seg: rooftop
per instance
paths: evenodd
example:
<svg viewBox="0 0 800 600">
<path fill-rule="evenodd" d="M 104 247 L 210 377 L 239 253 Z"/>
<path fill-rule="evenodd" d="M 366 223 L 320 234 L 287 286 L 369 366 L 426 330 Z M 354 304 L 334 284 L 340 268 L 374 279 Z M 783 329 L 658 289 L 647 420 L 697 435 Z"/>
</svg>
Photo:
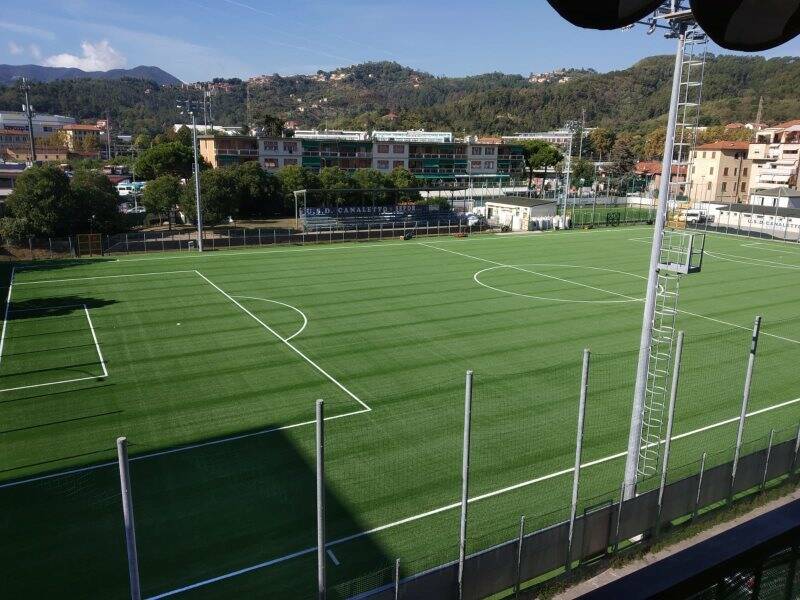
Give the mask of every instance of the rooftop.
<svg viewBox="0 0 800 600">
<path fill-rule="evenodd" d="M 547 205 L 552 205 L 556 204 L 556 201 L 551 200 L 531 198 L 520 196 L 504 196 L 488 199 L 486 200 L 486 204 L 500 204 L 521 207 L 535 207 Z"/>
<path fill-rule="evenodd" d="M 100 129 L 97 125 L 85 124 L 68 124 L 63 127 L 64 130 L 83 131 L 100 131 Z"/>
</svg>

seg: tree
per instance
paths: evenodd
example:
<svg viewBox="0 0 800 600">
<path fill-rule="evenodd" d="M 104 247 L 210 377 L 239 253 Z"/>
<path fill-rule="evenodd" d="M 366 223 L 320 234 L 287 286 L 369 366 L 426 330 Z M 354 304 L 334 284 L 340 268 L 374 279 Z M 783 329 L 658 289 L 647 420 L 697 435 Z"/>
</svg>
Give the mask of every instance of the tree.
<svg viewBox="0 0 800 600">
<path fill-rule="evenodd" d="M 666 127 L 660 127 L 650 132 L 644 139 L 643 156 L 646 160 L 662 160 L 665 141 L 666 139 Z"/>
<path fill-rule="evenodd" d="M 136 136 L 133 144 L 137 151 L 142 151 L 148 149 L 152 145 L 153 141 L 151 136 L 147 133 L 141 133 Z"/>
<path fill-rule="evenodd" d="M 33 167 L 24 171 L 17 179 L 13 192 L 8 198 L 6 204 L 7 217 L 2 220 L 2 236 L 18 241 L 30 236 L 48 236 L 68 233 L 65 220 L 70 207 L 70 182 L 66 175 L 55 166 L 45 165 Z"/>
<path fill-rule="evenodd" d="M 161 221 L 165 215 L 168 216 L 170 229 L 172 224 L 172 215 L 174 207 L 179 204 L 182 198 L 183 188 L 178 178 L 173 175 L 166 174 L 150 181 L 144 189 L 142 196 L 142 203 L 150 214 L 158 215 Z"/>
<path fill-rule="evenodd" d="M 541 140 L 525 140 L 521 145 L 526 169 L 528 173 L 528 189 L 532 188 L 533 177 L 537 162 L 537 157 L 547 143 Z"/>
<path fill-rule="evenodd" d="M 254 119 L 253 127 L 262 130 L 264 135 L 272 137 L 281 137 L 284 131 L 283 124 L 283 120 L 264 111 L 261 111 Z"/>
<path fill-rule="evenodd" d="M 603 127 L 597 127 L 588 134 L 588 137 L 592 145 L 600 160 L 607 159 L 613 147 L 616 137 L 613 131 Z"/>
<path fill-rule="evenodd" d="M 325 195 L 325 201 L 332 201 L 339 205 L 348 201 L 347 193 L 336 193 L 335 190 L 340 190 L 351 189 L 355 187 L 355 183 L 349 173 L 337 166 L 325 167 L 319 171 L 319 180 L 322 188 L 333 191 L 333 193 Z"/>
<path fill-rule="evenodd" d="M 610 157 L 614 164 L 612 171 L 615 175 L 620 176 L 630 173 L 633 169 L 637 161 L 635 150 L 636 139 L 630 134 L 620 134 L 616 139 L 612 148 Z"/>
<path fill-rule="evenodd" d="M 193 134 L 191 129 L 187 125 L 182 125 L 175 134 L 175 141 L 176 141 L 185 146 L 187 146 L 191 149 L 193 145 Z"/>
<path fill-rule="evenodd" d="M 289 165 L 280 169 L 276 175 L 280 183 L 284 198 L 284 209 L 293 208 L 295 200 L 293 192 L 306 189 L 315 189 L 320 187 L 320 182 L 318 176 L 314 173 L 303 167 L 295 165 Z"/>
<path fill-rule="evenodd" d="M 215 225 L 226 221 L 230 217 L 238 217 L 238 201 L 237 197 L 238 189 L 236 178 L 232 169 L 227 168 L 201 171 L 200 176 L 201 202 L 201 208 L 204 225 Z M 195 222 L 196 216 L 196 207 L 194 177 L 184 188 L 180 204 L 181 210 L 189 221 Z"/>
<path fill-rule="evenodd" d="M 98 233 L 109 233 L 118 231 L 121 225 L 121 218 L 118 208 L 119 197 L 115 188 L 107 177 L 99 172 L 84 170 L 75 171 L 70 183 L 71 192 L 70 197 L 71 205 L 67 215 L 70 231 L 76 233 L 88 231 Z"/>
<path fill-rule="evenodd" d="M 266 172 L 261 167 L 258 162 L 250 161 L 233 168 L 233 172 L 238 190 L 239 214 L 244 217 L 263 217 L 282 213 L 283 202 L 281 181 L 276 176 Z"/>
<path fill-rule="evenodd" d="M 388 176 L 391 181 L 393 186 L 400 189 L 409 188 L 414 188 L 419 187 L 419 181 L 411 171 L 402 167 L 396 167 Z"/>
<path fill-rule="evenodd" d="M 183 178 L 188 178 L 192 175 L 193 155 L 192 148 L 179 142 L 171 142 L 154 145 L 143 152 L 137 159 L 135 163 L 135 169 L 138 176 L 146 180 L 151 180 L 163 175 L 168 174 Z"/>
<path fill-rule="evenodd" d="M 595 177 L 595 172 L 594 165 L 588 160 L 582 158 L 573 162 L 571 174 L 571 184 L 577 187 L 583 186 L 587 187 L 593 184 Z"/>
<path fill-rule="evenodd" d="M 91 135 L 85 135 L 80 143 L 80 147 L 79 149 L 85 152 L 96 152 L 99 148 L 99 137 Z"/>
</svg>

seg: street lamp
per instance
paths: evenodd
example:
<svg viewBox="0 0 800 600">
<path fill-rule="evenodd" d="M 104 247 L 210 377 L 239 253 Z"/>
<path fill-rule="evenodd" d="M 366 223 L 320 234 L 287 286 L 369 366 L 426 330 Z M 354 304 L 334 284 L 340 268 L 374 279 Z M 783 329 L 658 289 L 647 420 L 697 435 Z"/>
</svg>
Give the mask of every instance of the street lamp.
<svg viewBox="0 0 800 600">
<path fill-rule="evenodd" d="M 202 222 L 200 189 L 199 176 L 199 168 L 197 144 L 197 129 L 195 112 L 197 102 L 188 99 L 182 102 L 179 102 L 177 106 L 180 110 L 182 115 L 187 115 L 191 116 L 192 124 L 193 150 L 194 165 L 193 166 L 195 186 L 196 212 L 197 236 L 197 245 L 199 253 L 203 251 Z"/>
</svg>

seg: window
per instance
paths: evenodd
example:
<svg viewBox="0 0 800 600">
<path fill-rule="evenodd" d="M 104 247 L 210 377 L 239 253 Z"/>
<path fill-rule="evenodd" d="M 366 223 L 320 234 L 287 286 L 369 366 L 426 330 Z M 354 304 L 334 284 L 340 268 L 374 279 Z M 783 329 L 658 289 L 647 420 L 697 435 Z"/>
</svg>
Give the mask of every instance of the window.
<svg viewBox="0 0 800 600">
<path fill-rule="evenodd" d="M 748 175 L 748 168 L 746 167 L 742 169 L 742 175 L 743 177 L 747 177 Z"/>
<path fill-rule="evenodd" d="M 284 166 L 294 165 L 298 165 L 298 160 L 295 158 L 285 158 L 283 162 Z"/>
<path fill-rule="evenodd" d="M 470 162 L 471 168 L 472 169 L 480 169 L 482 165 L 482 161 L 478 160 L 473 160 Z"/>
<path fill-rule="evenodd" d="M 283 143 L 284 151 L 291 154 L 292 154 L 297 152 L 298 146 L 297 142 L 285 142 Z"/>
<path fill-rule="evenodd" d="M 472 147 L 471 150 L 471 154 L 474 156 L 481 155 L 483 149 L 480 147 Z"/>
<path fill-rule="evenodd" d="M 692 167 L 692 174 L 694 175 L 696 171 L 696 167 L 694 164 Z"/>
<path fill-rule="evenodd" d="M 724 176 L 728 176 L 729 174 L 729 168 L 727 167 L 725 167 L 723 173 Z"/>
<path fill-rule="evenodd" d="M 278 150 L 278 142 L 276 141 L 265 141 L 263 142 L 264 146 L 264 151 L 267 152 L 277 152 Z"/>
<path fill-rule="evenodd" d="M 734 176 L 738 176 L 738 168 L 734 168 Z"/>
<path fill-rule="evenodd" d="M 401 144 L 397 144 L 393 145 L 393 153 L 396 154 L 403 154 L 405 151 L 405 146 Z"/>
<path fill-rule="evenodd" d="M 402 160 L 394 160 L 393 163 L 393 168 L 404 168 L 404 161 Z"/>
<path fill-rule="evenodd" d="M 707 152 L 706 154 L 705 150 L 702 154 L 702 158 L 705 159 L 706 157 Z"/>
<path fill-rule="evenodd" d="M 707 190 L 710 191 L 712 187 L 712 186 L 711 182 L 708 182 L 707 185 Z"/>
<path fill-rule="evenodd" d="M 722 185 L 721 190 L 724 194 L 727 190 L 727 182 L 723 182 Z"/>
<path fill-rule="evenodd" d="M 496 149 L 493 147 L 488 147 L 484 149 L 484 154 L 488 156 L 492 155 L 491 156 L 495 155 Z"/>
<path fill-rule="evenodd" d="M 495 162 L 493 161 L 484 161 L 484 168 L 487 169 L 494 169 L 495 165 Z"/>
<path fill-rule="evenodd" d="M 714 159 L 716 154 L 715 152 L 711 152 L 711 154 L 710 158 L 713 159 Z"/>
<path fill-rule="evenodd" d="M 381 170 L 388 170 L 389 168 L 389 160 L 382 159 L 377 161 L 377 168 Z"/>
<path fill-rule="evenodd" d="M 709 170 L 709 174 L 712 175 L 714 174 L 714 168 L 712 165 Z"/>
<path fill-rule="evenodd" d="M 268 158 L 266 159 L 265 159 L 263 164 L 264 168 L 269 169 L 274 169 L 278 168 L 278 160 L 273 158 Z"/>
<path fill-rule="evenodd" d="M 741 191 L 744 192 L 746 191 L 746 185 L 743 181 L 741 184 Z"/>
<path fill-rule="evenodd" d="M 389 144 L 378 144 L 377 147 L 377 153 L 382 154 L 388 154 L 389 152 Z"/>
</svg>

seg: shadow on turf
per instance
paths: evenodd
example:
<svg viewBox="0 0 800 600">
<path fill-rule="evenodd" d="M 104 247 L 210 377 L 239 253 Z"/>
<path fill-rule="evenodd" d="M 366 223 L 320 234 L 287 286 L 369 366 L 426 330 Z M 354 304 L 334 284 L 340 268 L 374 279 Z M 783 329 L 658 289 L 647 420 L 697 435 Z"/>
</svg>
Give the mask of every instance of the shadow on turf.
<svg viewBox="0 0 800 600">
<path fill-rule="evenodd" d="M 269 562 L 276 562 L 201 586 L 193 592 L 203 597 L 249 597 L 294 598 L 314 597 L 316 589 L 316 502 L 314 426 L 261 434 L 260 429 L 237 433 L 249 437 L 148 457 L 143 454 L 158 450 L 137 442 L 137 435 L 130 436 L 131 478 L 143 595 L 159 594 Z M 113 451 L 104 451 L 112 464 L 85 471 L 0 489 L 0 520 L 6 541 L 0 546 L 0 559 L 16 576 L 0 579 L 0 597 L 49 597 L 67 589 L 80 589 L 95 597 L 125 597 L 128 590 L 118 477 Z M 376 541 L 366 536 L 355 543 L 330 547 L 340 564 L 325 556 L 330 600 L 352 596 L 355 588 L 346 582 L 389 565 L 391 560 Z M 328 541 L 369 529 L 329 484 L 326 490 L 326 519 Z M 328 444 L 328 469 L 345 464 Z M 347 489 L 350 498 L 359 498 L 359 486 Z M 336 433 L 335 422 L 328 422 L 328 437 Z M 337 485 L 341 488 L 343 471 L 335 470 Z M 157 432 L 151 430 L 144 435 L 149 441 Z"/>
<path fill-rule="evenodd" d="M 89 310 L 114 304 L 118 301 L 74 295 L 68 295 L 16 301 L 12 298 L 11 305 L 8 315 L 8 320 L 29 320 L 46 317 L 63 316 L 78 312 L 83 313 L 85 307 Z"/>
</svg>

